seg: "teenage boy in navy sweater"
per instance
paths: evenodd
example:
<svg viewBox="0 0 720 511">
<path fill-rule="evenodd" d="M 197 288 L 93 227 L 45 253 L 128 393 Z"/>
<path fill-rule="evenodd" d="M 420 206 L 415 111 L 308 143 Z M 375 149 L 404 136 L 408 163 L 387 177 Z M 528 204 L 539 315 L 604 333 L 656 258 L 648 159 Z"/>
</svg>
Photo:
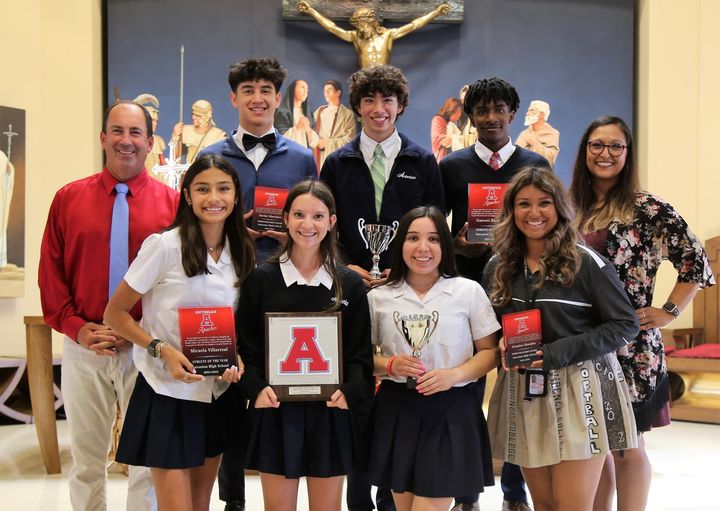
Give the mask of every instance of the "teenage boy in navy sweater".
<svg viewBox="0 0 720 511">
<path fill-rule="evenodd" d="M 348 267 L 360 274 L 369 289 L 384 282 L 387 277 L 392 246 L 380 256 L 381 279 L 373 279 L 369 272 L 372 266 L 372 255 L 366 247 L 358 229 L 358 221 L 361 217 L 368 224 L 392 225 L 394 221 L 399 221 L 406 212 L 420 205 L 434 205 L 444 211 L 442 184 L 436 160 L 433 154 L 397 131 L 395 122 L 408 105 L 408 82 L 399 69 L 388 64 L 361 69 L 350 77 L 349 102 L 353 111 L 362 118 L 363 130 L 353 140 L 327 157 L 321 169 L 320 180 L 328 184 L 335 196 L 337 207 L 337 233 Z M 349 511 L 368 511 L 374 509 L 366 474 L 358 471 L 348 476 L 347 503 Z M 395 507 L 389 489 L 379 488 L 376 497 L 378 511 L 394 511 Z M 355 411 L 362 423 L 368 410 Z"/>
<path fill-rule="evenodd" d="M 408 105 L 408 82 L 399 69 L 388 64 L 361 69 L 350 77 L 349 102 L 354 112 L 362 118 L 363 130 L 353 140 L 327 157 L 321 170 L 320 179 L 329 185 L 335 195 L 337 206 L 337 227 L 339 240 L 350 267 L 362 276 L 368 288 L 383 282 L 385 278 L 374 281 L 369 273 L 372 257 L 358 231 L 358 219 L 363 218 L 366 223 L 391 225 L 412 208 L 422 205 L 434 205 L 445 211 L 441 180 L 437 164 L 433 154 L 397 131 L 395 122 Z M 389 268 L 390 248 L 381 255 L 380 270 Z M 373 175 L 374 169 L 379 169 L 379 174 Z"/>
<path fill-rule="evenodd" d="M 484 267 L 492 255 L 491 244 L 479 242 L 469 242 L 466 237 L 468 229 L 468 183 L 508 183 L 521 168 L 530 165 L 551 167 L 549 162 L 542 156 L 513 144 L 509 134 L 509 128 L 519 107 L 519 96 L 514 87 L 502 79 L 494 77 L 477 81 L 469 87 L 464 99 L 464 110 L 477 132 L 477 141 L 474 145 L 451 153 L 441 160 L 440 165 L 447 210 L 452 213 L 452 229 L 458 271 L 464 276 L 481 283 Z M 529 511 L 523 478 L 519 466 L 504 463 L 501 480 L 504 496 L 503 511 Z M 458 511 L 478 510 L 477 496 L 468 496 L 457 500 L 458 504 L 452 509 Z"/>
</svg>

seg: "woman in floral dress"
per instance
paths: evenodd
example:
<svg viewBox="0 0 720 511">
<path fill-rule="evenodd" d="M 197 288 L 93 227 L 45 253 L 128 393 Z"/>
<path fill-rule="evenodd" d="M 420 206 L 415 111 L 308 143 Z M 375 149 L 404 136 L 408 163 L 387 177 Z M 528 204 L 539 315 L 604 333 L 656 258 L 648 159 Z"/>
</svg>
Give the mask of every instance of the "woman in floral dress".
<svg viewBox="0 0 720 511">
<path fill-rule="evenodd" d="M 617 354 L 629 387 L 639 434 L 670 423 L 669 413 L 667 368 L 660 329 L 672 322 L 691 301 L 700 288 L 714 284 L 711 268 L 702 245 L 683 219 L 670 204 L 659 197 L 640 190 L 632 135 L 626 123 L 618 117 L 604 116 L 592 122 L 581 139 L 575 164 L 570 192 L 576 208 L 579 230 L 586 243 L 608 258 L 615 267 L 640 321 L 641 329 L 638 337 Z M 641 435 L 638 449 L 617 453 L 608 458 L 595 502 L 596 511 L 611 509 L 614 489 L 618 491 L 618 510 L 645 510 L 651 479 L 651 468 Z M 662 307 L 652 306 L 657 271 L 663 259 L 670 260 L 678 273 L 677 281 Z"/>
</svg>

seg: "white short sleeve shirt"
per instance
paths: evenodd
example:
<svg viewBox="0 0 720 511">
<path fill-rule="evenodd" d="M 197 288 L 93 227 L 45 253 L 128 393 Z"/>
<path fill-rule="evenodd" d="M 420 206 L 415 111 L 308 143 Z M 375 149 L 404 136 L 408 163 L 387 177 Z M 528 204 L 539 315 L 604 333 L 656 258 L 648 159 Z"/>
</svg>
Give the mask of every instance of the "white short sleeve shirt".
<svg viewBox="0 0 720 511">
<path fill-rule="evenodd" d="M 164 341 L 181 350 L 177 309 L 182 306 L 236 306 L 240 289 L 234 286 L 237 279 L 227 241 L 217 263 L 208 255 L 207 265 L 208 273 L 190 278 L 185 275 L 182 263 L 179 229 L 172 230 L 152 235 L 146 239 L 124 278 L 131 288 L 142 294 L 143 317 L 140 326 L 151 336 Z M 134 345 L 133 355 L 136 366 L 156 393 L 180 399 L 204 402 L 210 402 L 213 395 L 218 398 L 230 385 L 218 380 L 213 376 L 207 377 L 205 381 L 189 384 L 177 381 L 165 368 L 162 360 L 150 356 L 146 349 Z"/>
<path fill-rule="evenodd" d="M 439 368 L 452 368 L 461 365 L 473 356 L 473 341 L 491 334 L 501 329 L 490 303 L 482 287 L 476 282 L 460 277 L 447 278 L 441 277 L 421 300 L 412 288 L 404 282 L 394 286 L 388 285 L 380 286 L 369 292 L 368 297 L 371 319 L 372 343 L 380 346 L 384 356 L 411 354 L 412 350 L 394 323 L 393 313 L 397 311 L 400 315 L 413 314 L 431 314 L 436 310 L 439 315 L 438 325 L 422 352 L 422 359 L 427 370 Z M 382 376 L 397 382 L 405 382 L 407 377 L 399 376 Z M 471 381 L 463 381 L 454 386 L 465 386 Z"/>
</svg>

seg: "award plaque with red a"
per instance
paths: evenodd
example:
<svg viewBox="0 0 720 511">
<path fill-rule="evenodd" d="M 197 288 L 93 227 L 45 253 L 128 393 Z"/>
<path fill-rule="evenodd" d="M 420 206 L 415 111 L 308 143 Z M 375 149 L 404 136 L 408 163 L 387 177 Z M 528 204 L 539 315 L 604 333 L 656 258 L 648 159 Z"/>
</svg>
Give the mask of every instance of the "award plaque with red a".
<svg viewBox="0 0 720 511">
<path fill-rule="evenodd" d="M 539 309 L 531 309 L 529 310 L 513 313 L 504 314 L 502 318 L 503 335 L 505 339 L 506 353 L 505 351 L 507 367 L 522 365 L 528 365 L 538 358 L 536 352 L 541 349 L 542 343 L 541 318 Z"/>
<path fill-rule="evenodd" d="M 233 307 L 228 306 L 211 307 L 178 307 L 179 328 L 182 351 L 193 365 L 197 374 L 210 375 L 220 375 L 229 367 L 237 365 L 236 348 L 236 336 Z"/>
<path fill-rule="evenodd" d="M 496 184 L 468 183 L 468 226 L 467 239 L 471 242 L 482 242 L 493 243 L 493 230 L 497 222 L 497 218 L 502 207 L 503 196 L 507 188 L 507 184 L 500 183 Z"/>
<path fill-rule="evenodd" d="M 289 189 L 264 187 L 259 186 L 255 188 L 254 201 L 254 209 L 252 225 L 252 229 L 256 231 L 265 231 L 269 230 L 278 231 L 284 231 L 285 227 L 283 221 L 283 212 Z"/>
<path fill-rule="evenodd" d="M 320 400 L 327 401 L 342 383 L 342 355 L 341 316 L 340 312 L 328 313 L 316 313 L 305 312 L 301 313 L 265 313 L 266 341 L 266 377 L 279 401 L 307 401 Z"/>
</svg>

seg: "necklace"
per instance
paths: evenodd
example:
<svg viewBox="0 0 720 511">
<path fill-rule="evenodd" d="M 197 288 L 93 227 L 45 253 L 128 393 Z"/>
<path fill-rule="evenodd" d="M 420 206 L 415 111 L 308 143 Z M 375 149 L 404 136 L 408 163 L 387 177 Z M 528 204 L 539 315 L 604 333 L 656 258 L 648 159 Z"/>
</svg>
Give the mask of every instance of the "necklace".
<svg viewBox="0 0 720 511">
<path fill-rule="evenodd" d="M 223 246 L 223 244 L 218 244 L 217 246 L 213 247 L 207 247 L 208 251 L 209 251 L 212 253 L 216 251 L 216 250 L 220 250 Z"/>
</svg>

